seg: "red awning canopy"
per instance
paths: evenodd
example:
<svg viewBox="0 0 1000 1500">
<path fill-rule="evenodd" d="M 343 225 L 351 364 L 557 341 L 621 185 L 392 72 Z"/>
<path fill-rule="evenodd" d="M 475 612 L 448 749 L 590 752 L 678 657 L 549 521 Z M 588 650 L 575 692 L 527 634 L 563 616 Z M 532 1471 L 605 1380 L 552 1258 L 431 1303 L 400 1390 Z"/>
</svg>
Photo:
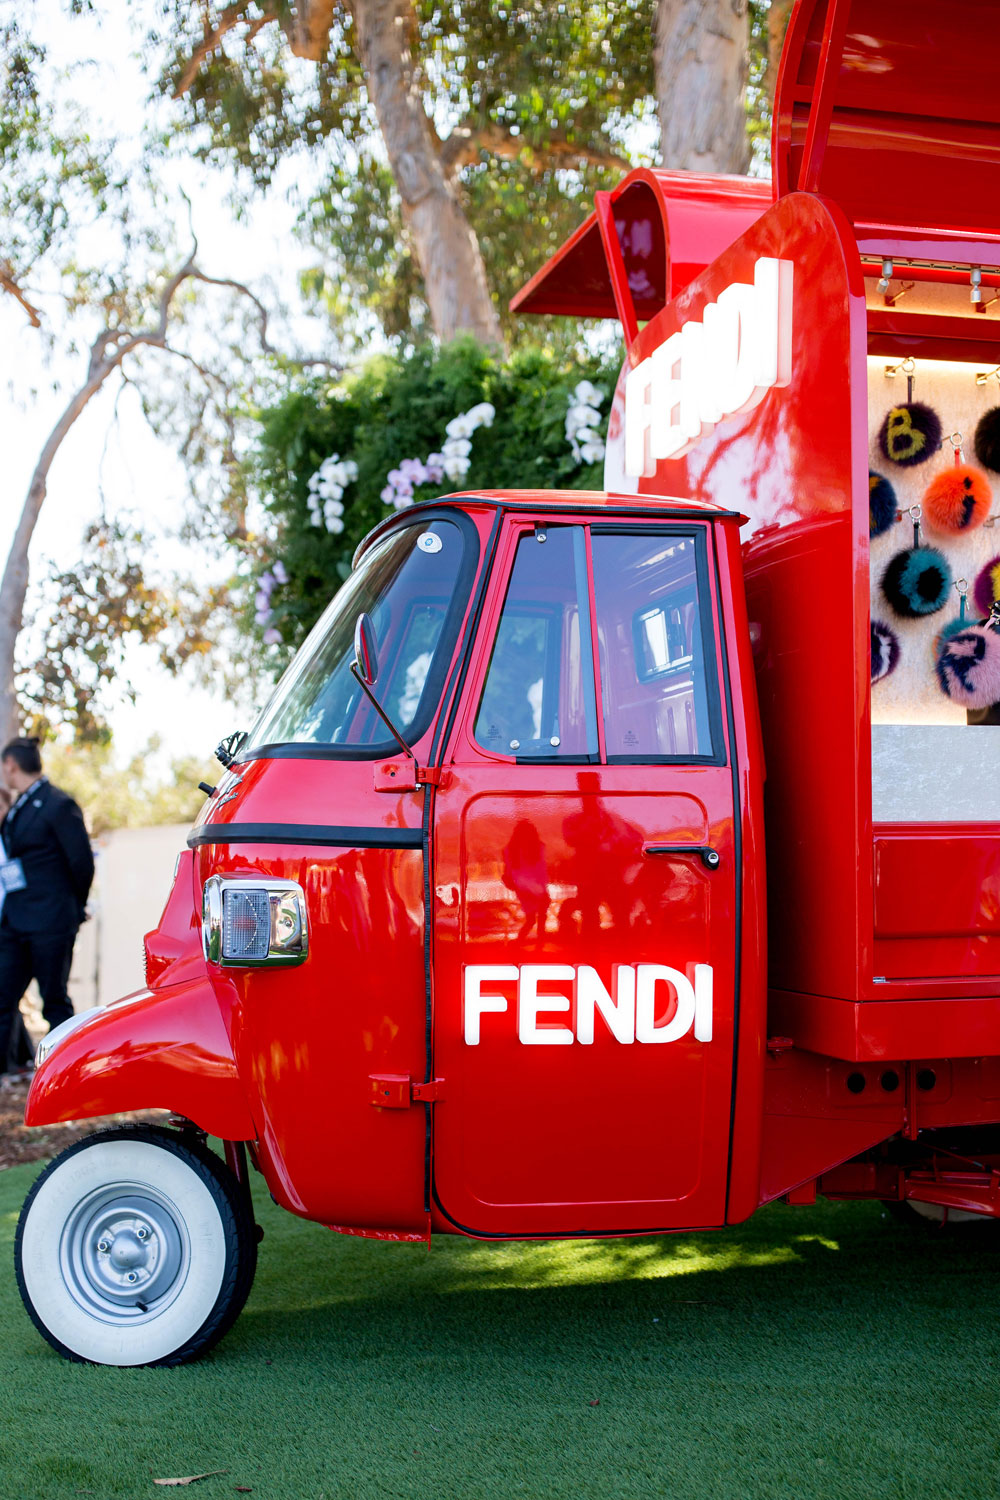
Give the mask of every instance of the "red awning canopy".
<svg viewBox="0 0 1000 1500">
<path fill-rule="evenodd" d="M 777 196 L 797 191 L 817 192 L 834 199 L 852 222 L 863 245 L 898 239 L 976 240 L 1000 234 L 1000 88 L 997 83 L 997 24 L 1000 12 L 992 0 L 799 0 L 788 27 L 776 91 L 772 158 Z M 924 259 L 928 252 L 915 247 L 912 253 Z"/>
<path fill-rule="evenodd" d="M 596 194 L 597 207 L 568 241 L 512 300 L 511 311 L 536 314 L 549 313 L 586 317 L 621 318 L 623 325 L 650 319 L 757 218 L 772 202 L 771 182 L 741 177 L 641 169 L 630 172 L 611 193 Z"/>
</svg>

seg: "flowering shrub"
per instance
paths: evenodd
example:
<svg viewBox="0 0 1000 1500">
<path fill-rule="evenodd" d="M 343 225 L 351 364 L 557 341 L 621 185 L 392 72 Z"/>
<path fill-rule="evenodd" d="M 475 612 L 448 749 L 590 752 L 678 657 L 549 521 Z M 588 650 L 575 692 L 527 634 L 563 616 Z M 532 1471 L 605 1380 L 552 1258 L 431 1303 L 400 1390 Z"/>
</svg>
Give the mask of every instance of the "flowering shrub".
<svg viewBox="0 0 1000 1500">
<path fill-rule="evenodd" d="M 555 358 L 546 348 L 527 348 L 505 361 L 466 337 L 440 349 L 423 346 L 396 357 L 380 356 L 334 387 L 320 378 L 292 377 L 286 397 L 264 414 L 251 480 L 270 514 L 268 534 L 257 546 L 268 560 L 255 581 L 254 622 L 267 642 L 296 646 L 349 573 L 354 549 L 367 532 L 396 510 L 436 498 L 450 489 L 600 488 L 607 390 L 613 386 L 618 368 L 578 357 Z"/>
<path fill-rule="evenodd" d="M 342 497 L 347 486 L 357 478 L 357 464 L 351 460 L 341 461 L 339 455 L 335 453 L 325 460 L 308 481 L 307 506 L 313 525 L 326 527 L 327 531 L 337 535 L 344 530 Z"/>
<path fill-rule="evenodd" d="M 591 464 L 602 461 L 605 454 L 605 444 L 599 429 L 603 422 L 599 406 L 605 397 L 605 392 L 585 379 L 577 385 L 572 393 L 565 423 L 566 437 L 577 462 Z"/>
<path fill-rule="evenodd" d="M 386 485 L 381 492 L 381 499 L 399 511 L 413 503 L 415 489 L 430 484 L 440 484 L 445 477 L 454 482 L 464 479 L 471 465 L 472 435 L 481 426 L 490 426 L 495 416 L 495 408 L 488 402 L 481 402 L 467 412 L 452 419 L 445 428 L 446 440 L 441 453 L 431 453 L 424 462 L 416 459 L 404 459 L 397 468 L 390 471 Z"/>
</svg>

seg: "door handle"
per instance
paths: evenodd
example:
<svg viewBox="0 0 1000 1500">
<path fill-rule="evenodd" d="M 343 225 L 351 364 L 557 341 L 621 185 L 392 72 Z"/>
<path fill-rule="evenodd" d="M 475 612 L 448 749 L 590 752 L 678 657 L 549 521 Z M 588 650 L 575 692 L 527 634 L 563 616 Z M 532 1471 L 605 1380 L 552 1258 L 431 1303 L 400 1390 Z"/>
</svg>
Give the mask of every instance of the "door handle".
<svg viewBox="0 0 1000 1500">
<path fill-rule="evenodd" d="M 697 855 L 708 870 L 713 871 L 719 868 L 721 861 L 721 856 L 712 846 L 698 846 L 691 844 L 663 844 L 662 843 L 644 843 L 642 851 L 644 855 Z"/>
</svg>

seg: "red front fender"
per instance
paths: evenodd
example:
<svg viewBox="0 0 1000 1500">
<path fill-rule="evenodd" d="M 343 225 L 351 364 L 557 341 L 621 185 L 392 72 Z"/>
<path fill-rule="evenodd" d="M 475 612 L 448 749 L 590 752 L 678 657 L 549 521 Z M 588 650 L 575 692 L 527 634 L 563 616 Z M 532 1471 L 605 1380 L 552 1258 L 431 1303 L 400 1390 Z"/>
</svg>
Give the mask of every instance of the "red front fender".
<svg viewBox="0 0 1000 1500">
<path fill-rule="evenodd" d="M 184 1116 L 209 1133 L 227 1140 L 250 1140 L 257 1134 L 239 1079 L 213 982 L 204 974 L 197 979 L 152 992 L 145 989 L 102 1010 L 59 1043 L 37 1071 L 28 1095 L 24 1120 L 29 1127 L 128 1111 L 163 1108 Z"/>
</svg>

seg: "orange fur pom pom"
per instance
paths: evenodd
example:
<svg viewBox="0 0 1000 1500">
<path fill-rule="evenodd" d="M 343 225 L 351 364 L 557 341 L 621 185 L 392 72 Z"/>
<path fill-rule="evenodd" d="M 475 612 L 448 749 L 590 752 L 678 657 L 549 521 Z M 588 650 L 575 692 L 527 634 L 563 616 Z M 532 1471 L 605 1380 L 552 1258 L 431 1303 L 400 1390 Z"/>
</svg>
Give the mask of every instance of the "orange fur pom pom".
<svg viewBox="0 0 1000 1500">
<path fill-rule="evenodd" d="M 988 479 L 981 471 L 964 465 L 956 465 L 941 472 L 932 480 L 923 496 L 923 511 L 928 525 L 938 532 L 959 533 L 974 529 L 987 519 L 992 505 L 992 491 Z"/>
</svg>

